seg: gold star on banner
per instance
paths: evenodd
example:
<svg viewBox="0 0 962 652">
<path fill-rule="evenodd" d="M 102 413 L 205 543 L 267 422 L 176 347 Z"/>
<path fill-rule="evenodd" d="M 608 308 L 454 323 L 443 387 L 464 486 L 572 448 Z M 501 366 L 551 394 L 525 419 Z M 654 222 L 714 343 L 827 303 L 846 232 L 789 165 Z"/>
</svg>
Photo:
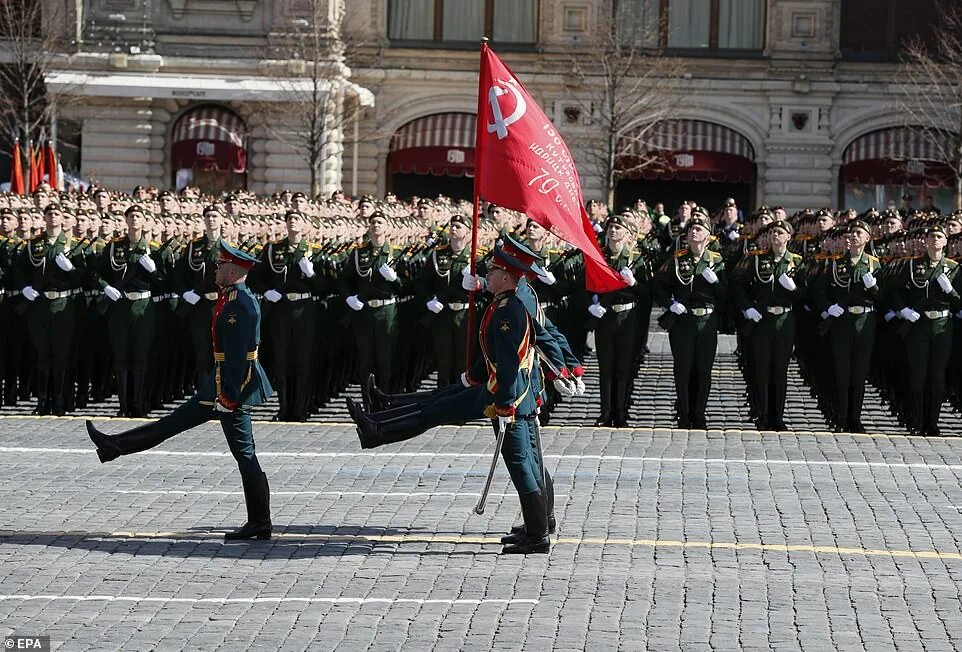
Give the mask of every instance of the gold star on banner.
<svg viewBox="0 0 962 652">
<path fill-rule="evenodd" d="M 511 328 L 509 323 L 505 321 L 501 323 L 500 328 L 501 332 L 506 332 L 510 331 Z"/>
</svg>

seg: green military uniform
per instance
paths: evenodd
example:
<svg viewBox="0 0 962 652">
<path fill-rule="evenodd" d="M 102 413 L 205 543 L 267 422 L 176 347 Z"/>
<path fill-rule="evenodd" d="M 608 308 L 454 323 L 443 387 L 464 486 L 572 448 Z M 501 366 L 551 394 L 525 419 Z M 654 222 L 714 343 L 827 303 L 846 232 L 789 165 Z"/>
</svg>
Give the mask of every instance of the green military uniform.
<svg viewBox="0 0 962 652">
<path fill-rule="evenodd" d="M 726 289 L 722 256 L 707 249 L 699 256 L 695 256 L 686 248 L 678 251 L 662 265 L 654 280 L 654 298 L 666 311 L 659 321 L 668 331 L 673 360 L 673 371 L 676 393 L 676 406 L 679 428 L 707 428 L 705 412 L 711 385 L 711 372 L 717 347 L 718 322 L 715 310 L 724 300 Z M 706 269 L 711 269 L 718 278 L 711 284 L 704 276 Z M 686 308 L 681 314 L 676 314 L 670 307 L 676 303 Z"/>
<path fill-rule="evenodd" d="M 66 376 L 71 361 L 76 314 L 76 302 L 82 291 L 81 286 L 84 273 L 82 253 L 74 250 L 76 241 L 65 232 L 53 237 L 43 234 L 27 243 L 21 254 L 19 262 L 19 276 L 23 283 L 27 323 L 31 340 L 36 357 L 36 389 L 38 397 L 37 414 L 52 413 L 60 415 L 65 413 Z M 65 270 L 57 263 L 61 254 L 70 261 L 69 270 Z M 40 293 L 32 301 L 33 292 Z"/>
<path fill-rule="evenodd" d="M 875 276 L 880 268 L 878 259 L 864 252 L 855 260 L 846 253 L 839 258 L 826 260 L 824 270 L 812 290 L 814 298 L 813 307 L 818 313 L 825 314 L 820 328 L 827 331 L 832 354 L 834 397 L 834 424 L 838 431 L 865 432 L 860 420 L 867 376 L 869 372 L 875 337 L 876 323 L 875 304 L 880 291 Z M 837 316 L 827 313 L 831 310 L 844 312 Z M 863 278 L 868 279 L 871 286 L 867 285 Z"/>
<path fill-rule="evenodd" d="M 388 281 L 379 270 L 383 265 L 392 263 L 401 249 L 386 243 L 378 248 L 368 242 L 352 250 L 342 269 L 339 281 L 340 295 L 344 300 L 353 299 L 360 302 L 360 310 L 352 310 L 350 328 L 356 341 L 358 369 L 362 379 L 374 372 L 380 385 L 390 388 L 395 386 L 392 368 L 392 358 L 397 337 L 397 299 L 402 287 L 400 278 L 394 281 Z"/>
<path fill-rule="evenodd" d="M 311 381 L 316 329 L 317 325 L 314 295 L 316 272 L 312 260 L 316 254 L 304 237 L 295 243 L 285 238 L 263 248 L 259 263 L 252 278 L 252 285 L 264 298 L 268 316 L 265 321 L 265 333 L 271 348 L 271 372 L 277 386 L 281 408 L 275 419 L 285 421 L 305 421 L 308 415 L 309 401 L 313 386 Z"/>
<path fill-rule="evenodd" d="M 650 273 L 644 260 L 637 251 L 626 248 L 618 252 L 612 252 L 606 248 L 604 252 L 607 264 L 615 271 L 630 270 L 634 284 L 618 290 L 597 295 L 588 311 L 594 323 L 596 350 L 598 359 L 601 403 L 598 425 L 626 426 L 632 383 L 636 369 L 638 348 L 643 345 L 639 321 L 646 307 L 650 312 Z"/>
<path fill-rule="evenodd" d="M 20 317 L 12 310 L 17 301 L 20 287 L 15 280 L 15 266 L 20 240 L 15 235 L 11 237 L 0 237 L 0 342 L 4 342 L 0 349 L 0 381 L 2 388 L 0 395 L 0 405 L 12 406 L 16 404 L 17 396 L 17 380 L 20 372 L 21 348 L 17 343 L 21 341 L 25 333 Z"/>
<path fill-rule="evenodd" d="M 215 268 L 219 255 L 219 242 L 210 242 L 206 235 L 187 244 L 182 257 L 178 262 L 178 292 L 184 300 L 180 308 L 186 311 L 186 319 L 190 337 L 194 366 L 195 383 L 199 384 L 209 372 L 212 364 L 208 353 L 210 349 L 210 326 L 218 291 L 214 280 Z M 188 297 L 198 299 L 192 304 Z"/>
<path fill-rule="evenodd" d="M 953 285 L 958 283 L 958 263 L 943 256 L 936 262 L 924 255 L 906 262 L 901 273 L 895 280 L 893 305 L 907 307 L 919 315 L 914 322 L 907 319 L 902 327 L 909 366 L 907 370 L 909 398 L 907 409 L 908 424 L 912 433 L 934 435 L 940 434 L 938 423 L 945 392 L 946 370 L 951 351 L 952 335 L 952 314 L 960 304 L 959 292 L 953 286 L 948 293 L 938 283 L 939 276 L 945 274 Z"/>
<path fill-rule="evenodd" d="M 759 250 L 745 255 L 731 276 L 735 307 L 744 315 L 742 330 L 746 343 L 747 378 L 758 429 L 787 430 L 783 419 L 787 388 L 787 374 L 794 346 L 796 329 L 794 308 L 798 289 L 793 280 L 801 272 L 802 256 L 786 251 L 778 257 L 771 250 Z"/>
<path fill-rule="evenodd" d="M 106 316 L 120 405 L 118 416 L 144 417 L 150 408 L 146 403 L 147 370 L 155 326 L 151 287 L 163 272 L 155 261 L 151 272 L 140 260 L 152 261 L 148 242 L 144 237 L 133 243 L 128 238 L 119 238 L 108 244 L 102 255 L 97 274 L 97 281 L 108 300 Z"/>
<path fill-rule="evenodd" d="M 416 303 L 427 311 L 421 321 L 429 324 L 435 362 L 438 373 L 438 386 L 442 387 L 458 382 L 459 377 L 466 367 L 466 348 L 470 293 L 462 287 L 462 271 L 470 266 L 470 251 L 467 246 L 459 252 L 454 251 L 448 243 L 441 243 L 430 249 L 416 281 Z"/>
</svg>

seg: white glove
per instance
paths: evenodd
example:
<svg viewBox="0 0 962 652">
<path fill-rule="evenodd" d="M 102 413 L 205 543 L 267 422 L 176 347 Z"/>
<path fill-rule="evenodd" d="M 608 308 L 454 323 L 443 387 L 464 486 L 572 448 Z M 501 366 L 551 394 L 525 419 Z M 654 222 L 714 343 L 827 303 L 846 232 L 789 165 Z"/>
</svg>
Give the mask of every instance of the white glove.
<svg viewBox="0 0 962 652">
<path fill-rule="evenodd" d="M 395 282 L 398 278 L 397 274 L 395 270 L 385 263 L 384 263 L 377 269 L 383 278 L 389 282 Z"/>
<path fill-rule="evenodd" d="M 588 308 L 589 313 L 595 317 L 601 319 L 608 310 L 601 305 L 596 303 L 597 304 L 591 304 Z"/>
<path fill-rule="evenodd" d="M 120 291 L 113 287 L 114 286 L 106 285 L 103 291 L 106 296 L 112 301 L 116 302 L 120 299 L 122 295 Z"/>
<path fill-rule="evenodd" d="M 586 388 L 584 381 L 581 377 L 574 377 L 574 382 L 576 389 L 576 395 L 581 396 L 585 394 Z"/>
<path fill-rule="evenodd" d="M 441 313 L 445 305 L 438 301 L 436 296 L 429 300 L 426 304 L 427 309 L 435 314 Z"/>
<path fill-rule="evenodd" d="M 274 289 L 268 289 L 264 294 L 264 298 L 268 301 L 272 303 L 276 303 L 282 299 L 282 295 Z"/>
<path fill-rule="evenodd" d="M 778 280 L 781 286 L 787 290 L 793 292 L 797 289 L 797 287 L 793 279 L 785 273 L 783 273 L 779 276 Z"/>
<path fill-rule="evenodd" d="M 541 276 L 538 276 L 538 279 L 545 284 L 550 286 L 556 283 L 556 279 L 555 275 L 551 272 L 546 270 L 545 275 Z"/>
<path fill-rule="evenodd" d="M 480 277 L 471 274 L 469 268 L 465 267 L 462 271 L 462 288 L 468 291 L 476 291 L 481 289 L 481 284 Z"/>
<path fill-rule="evenodd" d="M 632 270 L 627 267 L 623 267 L 620 271 L 621 276 L 625 279 L 630 287 L 635 286 L 637 282 Z"/>
<path fill-rule="evenodd" d="M 572 386 L 574 384 L 563 378 L 559 377 L 553 381 L 553 385 L 558 392 L 560 394 L 565 397 L 573 397 L 576 393 L 576 388 Z"/>
<path fill-rule="evenodd" d="M 218 401 L 215 401 L 214 408 L 215 412 L 226 413 L 231 413 L 232 411 Z"/>
<path fill-rule="evenodd" d="M 361 311 L 364 307 L 364 303 L 355 295 L 347 297 L 346 302 L 348 306 L 352 309 L 356 311 Z"/>
<path fill-rule="evenodd" d="M 682 304 L 676 301 L 673 301 L 669 308 L 670 311 L 675 314 L 678 315 L 684 314 L 688 309 Z"/>
<path fill-rule="evenodd" d="M 903 319 L 913 323 L 919 319 L 921 315 L 914 310 L 908 307 L 903 307 L 899 312 L 899 316 Z"/>
<path fill-rule="evenodd" d="M 37 299 L 41 295 L 31 286 L 27 286 L 22 289 L 21 293 L 27 300 L 32 302 Z"/>
<path fill-rule="evenodd" d="M 311 278 L 315 275 L 314 264 L 306 256 L 299 259 L 298 266 L 301 271 L 307 278 Z"/>
<path fill-rule="evenodd" d="M 66 272 L 70 272 L 75 269 L 72 263 L 63 253 L 59 253 L 55 258 L 55 262 L 60 269 Z"/>
<path fill-rule="evenodd" d="M 728 232 L 727 236 L 731 241 L 735 241 L 739 238 L 739 234 L 737 231 L 733 230 Z"/>
<path fill-rule="evenodd" d="M 762 320 L 762 315 L 755 307 L 750 307 L 743 312 L 745 318 L 753 321 L 757 323 Z"/>
<path fill-rule="evenodd" d="M 890 322 L 896 315 L 896 311 L 890 310 L 884 314 L 884 319 L 886 322 Z"/>
<path fill-rule="evenodd" d="M 941 289 L 947 294 L 952 292 L 953 288 L 951 281 L 945 273 L 941 273 L 936 279 Z"/>
<path fill-rule="evenodd" d="M 717 274 L 709 267 L 706 267 L 702 273 L 702 277 L 710 284 L 715 284 L 718 280 Z"/>
<path fill-rule="evenodd" d="M 513 421 L 512 417 L 499 416 L 497 418 L 498 422 L 499 432 L 503 427 L 506 431 L 510 426 Z"/>
<path fill-rule="evenodd" d="M 139 258 L 138 263 L 149 273 L 153 273 L 157 270 L 156 263 L 150 258 L 149 254 L 144 254 Z"/>
<path fill-rule="evenodd" d="M 470 382 L 468 380 L 466 372 L 462 372 L 460 376 L 460 382 L 462 386 L 466 388 L 470 388 L 472 386 Z"/>
<path fill-rule="evenodd" d="M 832 304 L 827 310 L 828 314 L 833 317 L 840 317 L 845 311 L 840 305 L 836 304 Z"/>
<path fill-rule="evenodd" d="M 870 272 L 866 272 L 862 277 L 862 281 L 866 289 L 871 289 L 877 285 L 877 280 L 874 275 Z"/>
<path fill-rule="evenodd" d="M 182 295 L 182 298 L 186 301 L 191 305 L 197 304 L 200 300 L 200 296 L 193 290 L 189 290 Z"/>
</svg>

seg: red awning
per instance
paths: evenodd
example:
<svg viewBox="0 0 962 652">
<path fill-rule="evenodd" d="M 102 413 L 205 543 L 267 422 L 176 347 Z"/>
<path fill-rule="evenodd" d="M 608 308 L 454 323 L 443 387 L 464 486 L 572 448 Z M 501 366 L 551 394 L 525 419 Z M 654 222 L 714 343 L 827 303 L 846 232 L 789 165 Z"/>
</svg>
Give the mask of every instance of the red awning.
<svg viewBox="0 0 962 652">
<path fill-rule="evenodd" d="M 247 155 L 245 145 L 246 128 L 242 120 L 230 111 L 217 107 L 201 107 L 182 116 L 173 130 L 172 162 L 175 169 L 199 167 L 204 170 L 217 170 L 244 173 L 247 168 Z"/>
<path fill-rule="evenodd" d="M 755 180 L 754 150 L 749 140 L 736 131 L 718 124 L 703 121 L 678 119 L 663 121 L 645 132 L 637 130 L 620 137 L 617 147 L 616 166 L 623 178 L 643 178 L 647 180 L 712 181 L 716 182 L 749 183 Z"/>
<path fill-rule="evenodd" d="M 432 115 L 412 121 L 401 127 L 391 139 L 388 167 L 390 173 L 405 173 L 428 174 L 439 176 L 473 176 L 475 164 L 474 153 L 476 118 L 475 114 L 459 113 L 448 113 Z"/>
<path fill-rule="evenodd" d="M 951 143 L 940 144 L 936 139 L 953 137 L 949 135 L 931 136 L 922 130 L 908 127 L 897 127 L 870 132 L 858 138 L 849 145 L 843 154 L 841 175 L 845 183 L 858 184 L 903 185 L 936 187 L 940 186 L 953 187 L 954 175 L 950 166 L 940 161 L 945 158 L 941 151 L 950 151 Z"/>
</svg>

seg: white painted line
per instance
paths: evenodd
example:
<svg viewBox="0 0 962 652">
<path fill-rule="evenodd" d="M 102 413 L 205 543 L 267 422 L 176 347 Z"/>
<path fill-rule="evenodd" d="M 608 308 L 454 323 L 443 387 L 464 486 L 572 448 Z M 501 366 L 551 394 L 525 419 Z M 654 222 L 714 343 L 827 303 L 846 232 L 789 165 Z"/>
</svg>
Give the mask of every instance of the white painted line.
<svg viewBox="0 0 962 652">
<path fill-rule="evenodd" d="M 809 466 L 844 467 L 857 468 L 861 467 L 874 468 L 938 469 L 962 471 L 962 464 L 954 464 L 919 462 L 909 463 L 904 462 L 829 460 L 740 459 L 625 456 L 607 455 L 570 455 L 546 454 L 545 459 L 563 461 L 589 461 L 669 464 L 674 463 L 700 465 L 713 465 Z M 266 452 L 257 452 L 259 457 L 268 458 L 385 458 L 468 459 L 490 459 L 490 453 L 456 453 L 430 452 L 406 453 L 332 452 L 328 453 L 308 452 Z M 94 449 L 11 447 L 0 447 L 0 453 L 37 453 L 94 455 Z M 152 451 L 139 452 L 137 456 L 175 456 L 231 458 L 230 452 L 207 451 L 203 452 L 179 451 Z"/>
<path fill-rule="evenodd" d="M 292 495 L 331 496 L 388 497 L 480 497 L 480 492 L 400 492 L 356 491 L 280 491 L 272 490 L 270 495 L 275 496 Z M 110 489 L 104 493 L 151 495 L 243 495 L 243 491 L 201 490 L 132 490 Z M 488 493 L 492 497 L 504 497 L 515 496 L 518 494 L 496 493 Z M 566 495 L 558 493 L 555 497 L 562 497 Z"/>
<path fill-rule="evenodd" d="M 309 597 L 202 598 L 149 597 L 145 596 L 79 595 L 40 595 L 13 594 L 0 596 L 0 601 L 33 601 L 37 600 L 86 602 L 91 601 L 171 604 L 250 604 L 267 603 L 272 604 L 291 603 L 314 604 L 324 603 L 331 604 L 424 604 L 473 605 L 491 604 L 508 605 L 519 604 L 536 605 L 539 601 L 535 599 L 425 599 L 403 598 L 353 598 L 339 597 L 333 598 Z"/>
</svg>

